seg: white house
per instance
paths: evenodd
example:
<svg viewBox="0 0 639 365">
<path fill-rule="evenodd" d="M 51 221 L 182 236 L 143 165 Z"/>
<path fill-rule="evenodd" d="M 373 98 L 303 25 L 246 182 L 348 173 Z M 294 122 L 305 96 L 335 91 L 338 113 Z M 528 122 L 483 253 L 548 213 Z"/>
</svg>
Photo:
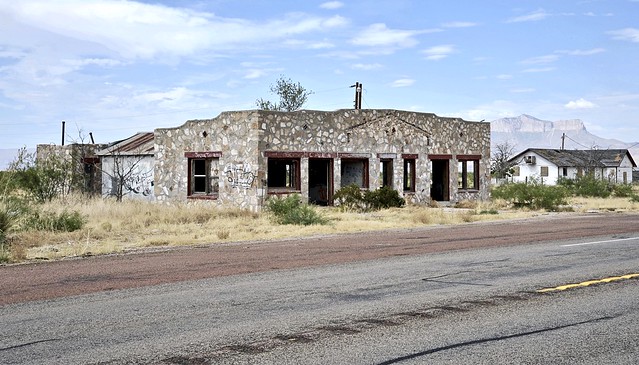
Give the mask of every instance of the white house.
<svg viewBox="0 0 639 365">
<path fill-rule="evenodd" d="M 102 196 L 114 196 L 119 200 L 127 198 L 154 200 L 153 188 L 154 182 L 154 132 L 141 132 L 124 140 L 114 143 L 96 153 L 101 160 Z"/>
<path fill-rule="evenodd" d="M 586 173 L 592 173 L 597 178 L 617 184 L 629 184 L 633 182 L 633 168 L 637 166 L 627 149 L 587 150 L 567 150 L 551 149 L 529 148 L 511 158 L 509 162 L 513 165 L 514 171 L 512 178 L 512 182 L 525 182 L 536 180 L 548 185 L 554 185 L 560 177 L 573 179 Z"/>
</svg>

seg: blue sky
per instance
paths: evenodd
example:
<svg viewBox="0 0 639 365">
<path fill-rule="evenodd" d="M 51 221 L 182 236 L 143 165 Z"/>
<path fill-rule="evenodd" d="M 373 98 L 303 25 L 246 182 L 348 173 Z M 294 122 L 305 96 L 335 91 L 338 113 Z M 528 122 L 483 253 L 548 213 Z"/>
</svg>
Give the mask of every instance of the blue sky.
<svg viewBox="0 0 639 365">
<path fill-rule="evenodd" d="M 386 108 L 427 112 L 473 120 L 492 120 L 526 113 L 544 120 L 582 119 L 591 133 L 628 142 L 639 141 L 639 0 L 457 1 L 352 0 L 332 1 L 215 0 L 209 1 L 174 0 L 154 1 L 74 0 L 0 0 L 0 148 L 32 147 L 39 143 L 60 143 L 61 120 L 66 121 L 67 141 L 87 141 L 89 131 L 98 143 L 122 139 L 137 132 L 181 125 L 186 120 L 216 117 L 221 111 L 254 109 L 256 98 L 276 100 L 268 88 L 281 74 L 312 90 L 306 109 L 329 110 L 353 108 L 354 90 L 348 86 L 360 81 L 364 85 L 363 108 Z"/>
</svg>

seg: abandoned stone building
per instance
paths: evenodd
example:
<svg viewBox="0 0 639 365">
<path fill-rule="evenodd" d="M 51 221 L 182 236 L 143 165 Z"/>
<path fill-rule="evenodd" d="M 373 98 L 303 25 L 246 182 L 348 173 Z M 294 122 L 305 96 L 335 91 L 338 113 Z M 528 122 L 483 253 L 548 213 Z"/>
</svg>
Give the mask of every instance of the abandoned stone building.
<svg viewBox="0 0 639 365">
<path fill-rule="evenodd" d="M 344 186 L 355 184 L 363 189 L 376 189 L 385 185 L 397 190 L 409 203 L 426 204 L 432 200 L 452 203 L 464 200 L 488 200 L 489 196 L 490 123 L 466 121 L 458 118 L 439 117 L 433 114 L 404 111 L 367 109 L 359 110 L 277 112 L 260 110 L 225 112 L 213 119 L 188 121 L 179 127 L 156 129 L 154 133 L 154 196 L 159 201 L 209 200 L 221 206 L 232 206 L 259 211 L 268 197 L 297 193 L 311 204 L 332 205 L 334 193 Z"/>
</svg>

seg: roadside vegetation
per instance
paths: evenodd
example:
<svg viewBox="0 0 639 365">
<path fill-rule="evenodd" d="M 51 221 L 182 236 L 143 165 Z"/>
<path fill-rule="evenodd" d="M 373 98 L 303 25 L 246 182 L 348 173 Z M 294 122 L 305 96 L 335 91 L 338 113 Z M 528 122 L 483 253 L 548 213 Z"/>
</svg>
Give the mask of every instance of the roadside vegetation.
<svg viewBox="0 0 639 365">
<path fill-rule="evenodd" d="M 461 201 L 454 206 L 444 207 L 434 202 L 429 206 L 407 205 L 395 189 L 381 188 L 374 191 L 363 191 L 355 186 L 347 186 L 334 193 L 335 207 L 320 207 L 304 203 L 299 195 L 268 199 L 264 212 L 258 213 L 237 209 L 219 209 L 202 202 L 163 204 L 143 201 L 108 199 L 82 194 L 81 189 L 73 188 L 75 183 L 71 175 L 54 173 L 61 161 L 52 161 L 36 165 L 34 155 L 22 154 L 9 171 L 0 172 L 0 263 L 14 263 L 127 252 L 138 250 L 163 250 L 173 246 L 213 244 L 223 242 L 254 241 L 318 235 L 456 224 L 481 221 L 525 218 L 553 211 L 639 211 L 639 191 L 636 186 L 606 186 L 608 193 L 599 192 L 604 188 L 591 181 L 565 181 L 555 188 L 538 184 L 509 184 L 493 188 L 492 202 Z"/>
<path fill-rule="evenodd" d="M 639 200 L 639 192 L 637 185 L 623 184 L 612 184 L 606 181 L 596 179 L 589 174 L 575 179 L 560 179 L 557 185 L 545 185 L 536 180 L 526 183 L 508 183 L 492 188 L 492 197 L 503 201 L 515 208 L 526 208 L 535 210 L 558 211 L 571 211 L 580 209 L 585 206 L 595 210 L 597 206 L 601 206 L 603 202 L 612 203 L 620 209 L 627 209 L 634 210 L 634 206 Z"/>
</svg>

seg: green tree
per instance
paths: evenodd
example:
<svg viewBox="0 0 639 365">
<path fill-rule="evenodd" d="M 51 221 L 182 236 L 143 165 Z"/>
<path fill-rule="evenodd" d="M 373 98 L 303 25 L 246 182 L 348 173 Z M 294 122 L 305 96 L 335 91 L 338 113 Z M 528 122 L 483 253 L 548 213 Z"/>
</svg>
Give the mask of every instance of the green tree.
<svg viewBox="0 0 639 365">
<path fill-rule="evenodd" d="M 284 111 L 288 112 L 298 110 L 306 103 L 308 96 L 312 94 L 313 92 L 304 88 L 299 82 L 295 83 L 290 78 L 286 79 L 282 75 L 276 82 L 270 86 L 270 92 L 279 96 L 279 102 L 272 102 L 261 98 L 256 100 L 256 104 L 260 110 Z"/>
<path fill-rule="evenodd" d="M 60 195 L 66 194 L 71 185 L 72 173 L 72 163 L 56 153 L 49 153 L 39 157 L 24 148 L 20 150 L 16 159 L 10 166 L 9 170 L 14 180 L 15 188 L 24 191 L 32 199 L 40 203 L 50 201 Z"/>
</svg>

